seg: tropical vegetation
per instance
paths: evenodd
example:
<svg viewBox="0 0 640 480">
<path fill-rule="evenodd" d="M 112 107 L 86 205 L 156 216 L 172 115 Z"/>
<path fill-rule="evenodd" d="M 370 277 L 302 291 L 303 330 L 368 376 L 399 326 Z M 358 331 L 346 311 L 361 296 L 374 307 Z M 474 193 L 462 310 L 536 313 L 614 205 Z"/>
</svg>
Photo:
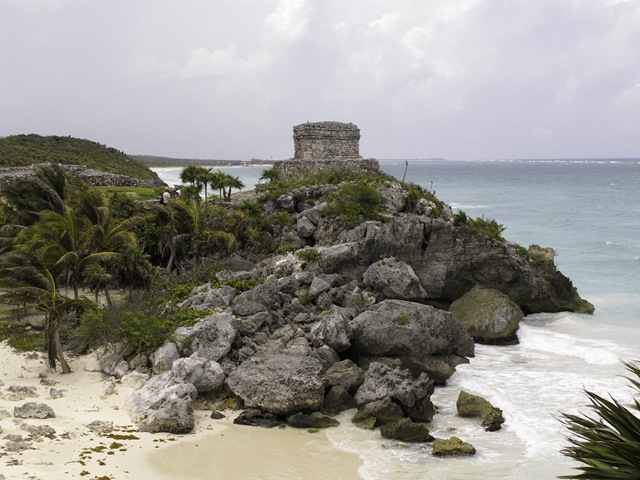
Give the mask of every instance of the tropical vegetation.
<svg viewBox="0 0 640 480">
<path fill-rule="evenodd" d="M 577 469 L 578 473 L 561 477 L 570 479 L 613 480 L 630 480 L 640 478 L 640 400 L 640 366 L 630 362 L 623 362 L 631 376 L 627 377 L 635 394 L 632 404 L 627 406 L 612 397 L 606 398 L 588 390 L 585 392 L 590 402 L 591 415 L 575 414 L 563 414 L 561 419 L 571 434 L 568 438 L 570 445 L 563 450 L 564 454 L 582 464 Z"/>
</svg>

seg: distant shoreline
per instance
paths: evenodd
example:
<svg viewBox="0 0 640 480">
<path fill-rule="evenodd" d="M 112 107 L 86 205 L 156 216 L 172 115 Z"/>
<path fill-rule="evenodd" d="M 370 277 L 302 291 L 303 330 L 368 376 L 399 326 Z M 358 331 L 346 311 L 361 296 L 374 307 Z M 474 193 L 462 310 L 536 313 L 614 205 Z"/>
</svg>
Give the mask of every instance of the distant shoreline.
<svg viewBox="0 0 640 480">
<path fill-rule="evenodd" d="M 196 159 L 176 158 L 145 155 L 131 155 L 129 156 L 149 167 L 182 167 L 191 165 L 200 166 L 209 166 L 213 167 L 230 166 L 259 166 L 272 165 L 276 160 L 257 159 L 253 158 L 246 160 L 230 160 L 208 159 Z"/>
</svg>

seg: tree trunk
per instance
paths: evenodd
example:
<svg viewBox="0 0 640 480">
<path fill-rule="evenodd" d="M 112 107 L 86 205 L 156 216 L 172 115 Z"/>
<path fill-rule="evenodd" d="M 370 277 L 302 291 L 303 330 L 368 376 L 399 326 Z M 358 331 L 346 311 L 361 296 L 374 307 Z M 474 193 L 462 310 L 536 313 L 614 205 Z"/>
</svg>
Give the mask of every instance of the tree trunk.
<svg viewBox="0 0 640 480">
<path fill-rule="evenodd" d="M 45 319 L 45 348 L 47 356 L 47 360 L 49 368 L 54 369 L 56 368 L 56 357 L 54 337 L 52 331 L 52 325 L 51 318 L 50 314 L 46 314 Z"/>
<path fill-rule="evenodd" d="M 56 358 L 59 360 L 63 374 L 71 373 L 71 370 L 64 356 L 59 334 L 59 318 L 58 313 L 54 311 L 49 313 L 48 320 L 45 321 L 48 327 L 45 334 L 46 338 L 47 352 L 49 367 L 55 369 L 56 367 Z"/>
<path fill-rule="evenodd" d="M 108 306 L 110 306 L 111 307 L 113 305 L 109 290 L 107 285 L 105 284 L 104 288 L 105 296 Z"/>
</svg>

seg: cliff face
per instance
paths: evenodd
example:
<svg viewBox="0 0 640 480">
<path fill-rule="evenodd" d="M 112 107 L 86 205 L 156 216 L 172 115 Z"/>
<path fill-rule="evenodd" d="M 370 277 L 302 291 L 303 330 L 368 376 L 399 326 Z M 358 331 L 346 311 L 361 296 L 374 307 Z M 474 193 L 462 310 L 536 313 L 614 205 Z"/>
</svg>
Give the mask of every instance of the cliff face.
<svg viewBox="0 0 640 480">
<path fill-rule="evenodd" d="M 581 298 L 569 279 L 557 270 L 553 262 L 553 250 L 532 246 L 526 254 L 514 244 L 492 238 L 465 225 L 455 225 L 447 206 L 437 217 L 431 207 L 424 208 L 422 213 L 407 213 L 407 197 L 396 183 L 382 189 L 387 218 L 383 221 L 368 221 L 350 230 L 341 229 L 334 220 L 318 214 L 318 207 L 306 208 L 309 199 L 303 194 L 310 191 L 302 189 L 292 196 L 297 216 L 296 232 L 309 246 L 330 247 L 332 251 L 348 245 L 348 253 L 335 263 L 325 262 L 327 272 L 346 274 L 361 282 L 363 273 L 371 264 L 386 258 L 394 257 L 410 266 L 418 277 L 423 294 L 413 298 L 417 301 L 445 307 L 477 286 L 494 289 L 503 293 L 520 306 L 525 313 L 568 311 L 591 313 L 594 306 Z M 314 202 L 322 204 L 327 198 L 319 197 Z"/>
</svg>

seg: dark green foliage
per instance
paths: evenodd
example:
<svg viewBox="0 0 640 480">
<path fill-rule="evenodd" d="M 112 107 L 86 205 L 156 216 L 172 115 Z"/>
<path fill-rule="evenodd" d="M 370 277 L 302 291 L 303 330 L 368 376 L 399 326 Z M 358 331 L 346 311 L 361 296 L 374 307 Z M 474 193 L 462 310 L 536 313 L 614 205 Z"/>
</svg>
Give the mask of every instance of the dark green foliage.
<svg viewBox="0 0 640 480">
<path fill-rule="evenodd" d="M 339 189 L 336 193 L 329 196 L 329 204 L 323 209 L 323 213 L 329 217 L 339 218 L 345 227 L 349 229 L 354 227 L 367 220 L 382 220 L 381 209 L 381 195 L 376 187 L 363 182 L 348 182 L 341 185 Z"/>
<path fill-rule="evenodd" d="M 92 141 L 68 137 L 52 136 L 45 137 L 33 134 L 19 135 L 0 138 L 0 167 L 16 167 L 48 162 L 62 164 L 81 165 L 111 173 L 125 175 L 144 180 L 160 181 L 157 175 L 147 167 L 138 161 L 120 151 Z"/>
<path fill-rule="evenodd" d="M 297 255 L 301 261 L 305 264 L 310 263 L 317 261 L 321 258 L 321 254 L 317 250 L 309 248 L 305 248 L 297 251 Z"/>
<path fill-rule="evenodd" d="M 489 238 L 501 241 L 505 240 L 502 234 L 506 228 L 492 219 L 490 220 L 485 219 L 484 216 L 474 219 L 468 217 L 464 211 L 461 210 L 454 215 L 454 225 L 458 226 L 462 225 L 466 225 L 478 232 L 487 235 Z"/>
<path fill-rule="evenodd" d="M 572 479 L 634 480 L 640 478 L 640 419 L 638 415 L 640 404 L 636 395 L 632 410 L 621 404 L 614 398 L 607 399 L 592 392 L 586 391 L 594 416 L 567 414 L 562 414 L 562 421 L 572 434 L 568 439 L 571 445 L 561 452 L 584 465 L 576 468 L 581 472 L 561 477 Z M 640 367 L 629 362 L 623 362 L 626 368 L 633 376 L 628 378 L 636 394 L 640 394 Z"/>
</svg>

